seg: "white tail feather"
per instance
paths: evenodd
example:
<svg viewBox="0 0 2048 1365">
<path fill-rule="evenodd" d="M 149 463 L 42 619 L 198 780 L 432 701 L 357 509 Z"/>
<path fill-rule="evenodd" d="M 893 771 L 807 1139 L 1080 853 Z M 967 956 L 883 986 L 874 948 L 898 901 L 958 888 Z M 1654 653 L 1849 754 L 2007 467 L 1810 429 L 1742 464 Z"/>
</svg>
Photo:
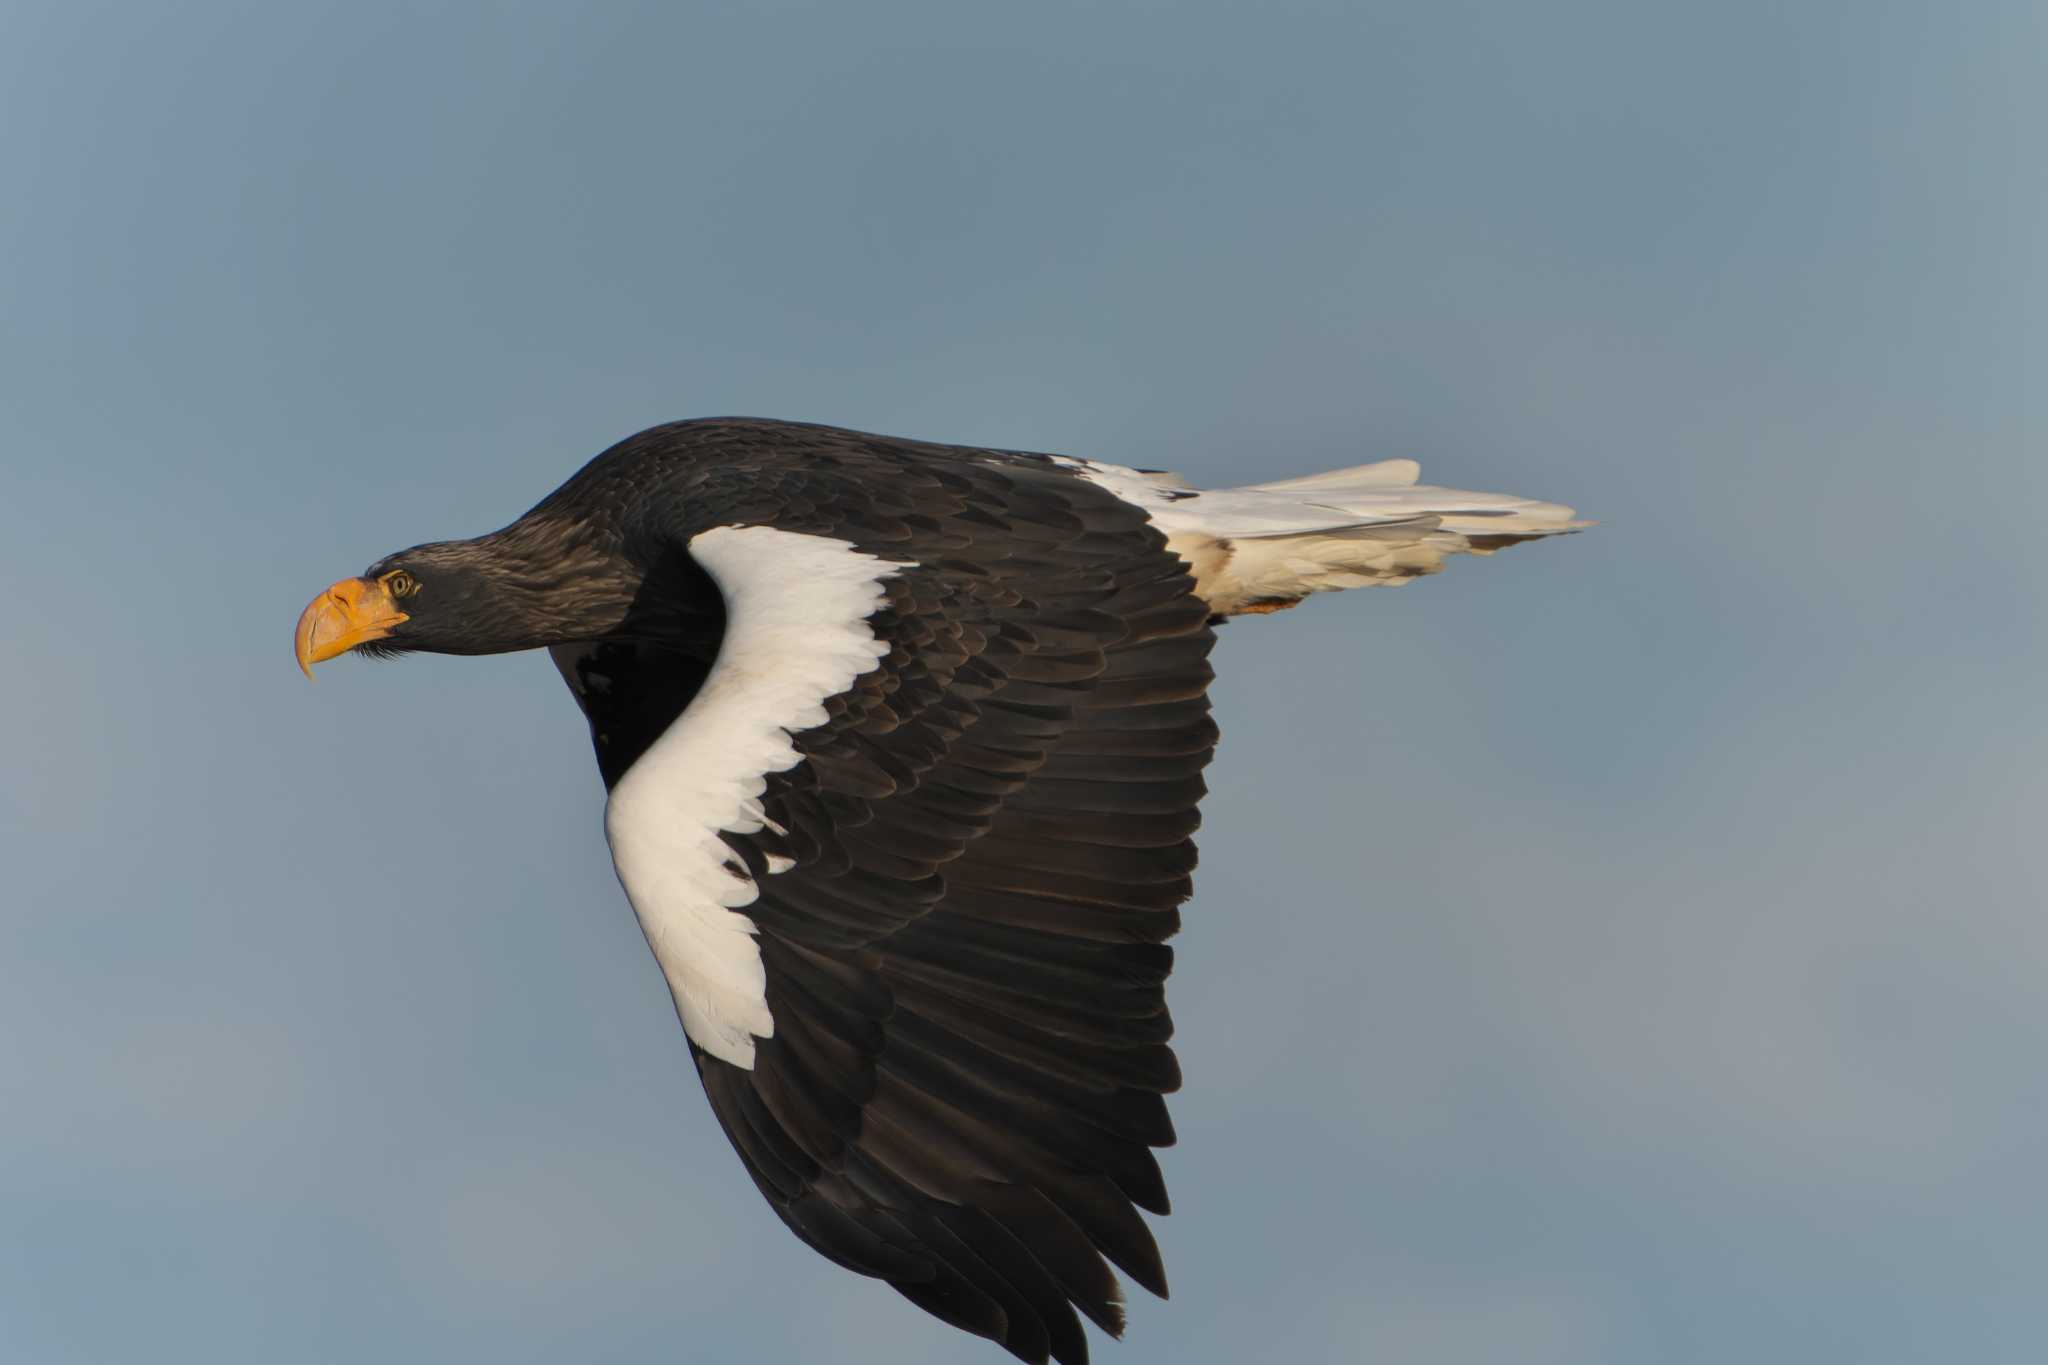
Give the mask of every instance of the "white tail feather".
<svg viewBox="0 0 2048 1365">
<path fill-rule="evenodd" d="M 1570 507 L 1516 497 L 1419 485 L 1420 466 L 1413 460 L 1395 460 L 1233 489 L 1195 491 L 1175 476 L 1080 460 L 1061 461 L 1076 472 L 1146 510 L 1171 547 L 1195 569 L 1197 590 L 1219 614 L 1258 613 L 1293 605 L 1311 593 L 1366 586 L 1394 586 L 1440 570 L 1448 554 L 1488 555 L 1509 544 L 1583 529 Z"/>
<path fill-rule="evenodd" d="M 1392 459 L 1374 463 L 1249 486 L 1255 490 L 1302 492 L 1325 489 L 1355 489 L 1373 487 L 1403 487 L 1415 484 L 1420 474 L 1420 464 L 1412 459 Z"/>
</svg>

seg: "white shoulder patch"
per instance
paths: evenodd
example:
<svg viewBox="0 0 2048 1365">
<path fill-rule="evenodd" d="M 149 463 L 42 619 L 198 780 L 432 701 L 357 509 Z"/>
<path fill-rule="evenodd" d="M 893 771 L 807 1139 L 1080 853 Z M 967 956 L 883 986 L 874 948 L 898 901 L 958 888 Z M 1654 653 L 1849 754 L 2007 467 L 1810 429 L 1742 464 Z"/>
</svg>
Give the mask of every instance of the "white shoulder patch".
<svg viewBox="0 0 2048 1365">
<path fill-rule="evenodd" d="M 689 551 L 719 586 L 727 607 L 727 633 L 706 682 L 687 708 L 615 784 L 606 807 L 606 832 L 617 874 L 672 992 L 684 1029 L 703 1051 L 742 1068 L 753 1067 L 756 1038 L 774 1036 L 754 921 L 736 911 L 758 899 L 759 889 L 718 833 L 751 834 L 767 824 L 760 802 L 767 776 L 800 762 L 791 734 L 825 723 L 824 700 L 844 690 L 888 652 L 866 622 L 884 600 L 883 581 L 899 567 L 858 551 L 844 541 L 756 526 L 717 528 L 694 537 Z"/>
</svg>

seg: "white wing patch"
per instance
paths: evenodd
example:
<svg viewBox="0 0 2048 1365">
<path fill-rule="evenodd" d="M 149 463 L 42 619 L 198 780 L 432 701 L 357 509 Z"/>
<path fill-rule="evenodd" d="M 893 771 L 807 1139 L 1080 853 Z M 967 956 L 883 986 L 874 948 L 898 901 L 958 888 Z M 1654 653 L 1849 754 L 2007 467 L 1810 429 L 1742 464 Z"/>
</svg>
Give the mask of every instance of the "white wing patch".
<svg viewBox="0 0 2048 1365">
<path fill-rule="evenodd" d="M 766 978 L 752 920 L 737 910 L 757 900 L 760 890 L 718 834 L 749 834 L 769 825 L 760 803 L 768 774 L 789 769 L 801 761 L 790 736 L 827 721 L 823 703 L 873 667 L 888 650 L 866 623 L 885 598 L 882 584 L 898 567 L 861 552 L 841 540 L 756 527 L 720 527 L 694 537 L 689 552 L 717 583 L 727 606 L 727 629 L 718 657 L 692 703 L 614 785 L 606 809 L 606 834 L 620 881 L 670 986 L 682 1025 L 697 1047 L 730 1063 L 751 1070 L 757 1037 L 773 1037 L 775 1025 L 766 1001 Z M 771 871 L 787 870 L 787 860 L 773 859 Z"/>
</svg>

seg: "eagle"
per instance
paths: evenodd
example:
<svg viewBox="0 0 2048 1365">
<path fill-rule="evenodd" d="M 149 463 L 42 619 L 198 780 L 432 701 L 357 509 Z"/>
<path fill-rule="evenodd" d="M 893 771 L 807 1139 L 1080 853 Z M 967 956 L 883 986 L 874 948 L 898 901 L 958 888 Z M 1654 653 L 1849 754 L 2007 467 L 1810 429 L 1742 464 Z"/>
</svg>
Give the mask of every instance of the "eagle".
<svg viewBox="0 0 2048 1365">
<path fill-rule="evenodd" d="M 839 1267 L 884 1281 L 920 1308 L 1029 1362 L 1085 1363 L 1083 1316 L 1114 1338 L 1126 1322 L 1117 1271 L 1162 1298 L 1167 1277 L 1143 1212 L 1170 1211 L 1155 1150 L 1175 1141 L 1164 1097 L 1182 1084 L 1164 990 L 1192 874 L 1203 774 L 1219 735 L 1206 697 L 1216 625 L 1289 607 L 1316 592 L 1409 582 L 1459 553 L 1480 554 L 1587 526 L 1558 504 L 1418 485 L 1418 465 L 1402 458 L 1252 487 L 1199 491 L 1171 474 L 1058 455 L 944 445 L 787 421 L 722 417 L 662 424 L 612 445 L 511 525 L 485 535 L 401 549 L 319 593 L 298 620 L 294 652 L 302 669 L 345 653 L 484 655 L 545 648 L 585 716 L 607 796 L 603 825 L 618 879 L 666 981 L 704 1092 L 746 1171 L 788 1229 Z"/>
</svg>

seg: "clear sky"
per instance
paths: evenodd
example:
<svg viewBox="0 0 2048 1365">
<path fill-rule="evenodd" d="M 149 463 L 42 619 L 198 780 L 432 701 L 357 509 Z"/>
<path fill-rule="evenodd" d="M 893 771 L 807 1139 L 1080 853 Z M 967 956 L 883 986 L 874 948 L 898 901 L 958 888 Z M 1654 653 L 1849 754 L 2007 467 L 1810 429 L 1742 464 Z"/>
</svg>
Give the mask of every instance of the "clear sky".
<svg viewBox="0 0 2048 1365">
<path fill-rule="evenodd" d="M 1225 732 L 1173 994 L 1186 1076 L 1162 1237 L 1176 1298 L 1134 1301 L 1132 1333 L 1103 1362 L 2037 1361 L 2048 1341 L 2048 1151 L 2043 407 L 2048 19 L 2039 3 L 1411 3 L 95 4 L 0 6 L 0 1087 L 0 1360 L 31 1362 L 991 1362 L 1002 1357 L 812 1255 L 763 1207 L 704 1107 L 662 983 L 609 870 L 583 722 L 542 657 L 337 664 L 300 680 L 286 642 L 308 597 L 395 547 L 494 528 L 619 435 L 673 417 L 745 412 L 1113 459 L 1230 483 L 1412 455 L 1430 480 L 1575 503 L 1596 531 L 1226 629 L 1215 701 Z"/>
</svg>

